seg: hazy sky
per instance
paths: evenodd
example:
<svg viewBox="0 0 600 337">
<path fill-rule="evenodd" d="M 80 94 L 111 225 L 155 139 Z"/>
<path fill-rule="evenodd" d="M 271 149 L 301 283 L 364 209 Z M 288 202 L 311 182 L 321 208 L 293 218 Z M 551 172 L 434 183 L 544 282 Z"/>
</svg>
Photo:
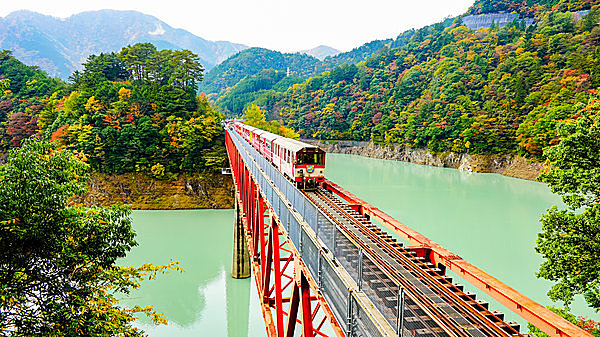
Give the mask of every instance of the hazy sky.
<svg viewBox="0 0 600 337">
<path fill-rule="evenodd" d="M 26 9 L 62 18 L 84 11 L 103 9 L 136 10 L 156 17 L 173 27 L 186 29 L 192 33 L 209 40 L 224 40 L 288 52 L 311 48 L 322 44 L 346 51 L 375 39 L 393 38 L 406 29 L 420 27 L 437 22 L 446 17 L 461 14 L 472 4 L 474 0 L 286 0 L 214 0 L 210 1 L 152 0 L 113 0 L 93 1 L 71 0 L 21 0 L 19 1 L 4 1 L 0 7 L 0 16 L 4 17 L 12 11 Z"/>
</svg>

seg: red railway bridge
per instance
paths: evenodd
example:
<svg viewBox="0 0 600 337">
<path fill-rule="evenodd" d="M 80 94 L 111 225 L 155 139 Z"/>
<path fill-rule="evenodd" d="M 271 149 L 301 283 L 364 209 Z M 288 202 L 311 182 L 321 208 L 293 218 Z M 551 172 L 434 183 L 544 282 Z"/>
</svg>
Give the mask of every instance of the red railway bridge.
<svg viewBox="0 0 600 337">
<path fill-rule="evenodd" d="M 235 215 L 233 277 L 242 278 L 254 275 L 268 336 L 445 336 L 477 336 L 523 336 L 517 323 L 504 321 L 504 314 L 489 307 L 489 303 L 482 300 L 446 275 L 446 271 L 452 271 L 523 318 L 551 336 L 570 337 L 591 335 L 471 264 L 327 179 L 316 191 L 300 191 L 235 131 L 225 125 L 227 151 L 235 188 Z M 372 219 L 398 235 L 410 245 L 405 246 L 375 224 Z"/>
</svg>

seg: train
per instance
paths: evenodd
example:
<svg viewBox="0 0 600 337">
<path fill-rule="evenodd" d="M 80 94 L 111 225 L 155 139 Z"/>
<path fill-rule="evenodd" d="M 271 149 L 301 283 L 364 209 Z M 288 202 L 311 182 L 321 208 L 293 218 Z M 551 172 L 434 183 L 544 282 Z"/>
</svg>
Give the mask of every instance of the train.
<svg viewBox="0 0 600 337">
<path fill-rule="evenodd" d="M 325 151 L 316 146 L 311 145 L 294 139 L 286 138 L 246 124 L 242 121 L 238 120 L 224 121 L 247 142 L 254 148 L 291 182 L 295 183 L 297 188 L 305 190 L 314 190 L 320 183 L 324 181 L 325 165 Z"/>
</svg>

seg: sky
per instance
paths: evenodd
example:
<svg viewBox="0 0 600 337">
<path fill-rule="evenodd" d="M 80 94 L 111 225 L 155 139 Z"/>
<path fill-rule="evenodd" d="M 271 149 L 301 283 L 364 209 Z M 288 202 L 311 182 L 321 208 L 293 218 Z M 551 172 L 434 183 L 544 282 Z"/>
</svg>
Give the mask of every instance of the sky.
<svg viewBox="0 0 600 337">
<path fill-rule="evenodd" d="M 56 17 L 63 18 L 85 11 L 104 9 L 135 10 L 154 16 L 175 28 L 181 28 L 208 40 L 221 40 L 245 44 L 251 47 L 261 47 L 286 52 L 290 52 L 313 48 L 319 45 L 326 45 L 342 51 L 348 51 L 365 43 L 377 39 L 394 38 L 407 29 L 420 27 L 441 21 L 445 17 L 458 15 L 465 12 L 474 0 L 270 0 L 231 0 L 193 1 L 171 0 L 162 1 L 148 0 L 113 0 L 93 1 L 71 0 L 22 0 L 18 1 L 4 1 L 0 7 L 0 16 L 4 17 L 13 11 L 25 9 Z"/>
</svg>

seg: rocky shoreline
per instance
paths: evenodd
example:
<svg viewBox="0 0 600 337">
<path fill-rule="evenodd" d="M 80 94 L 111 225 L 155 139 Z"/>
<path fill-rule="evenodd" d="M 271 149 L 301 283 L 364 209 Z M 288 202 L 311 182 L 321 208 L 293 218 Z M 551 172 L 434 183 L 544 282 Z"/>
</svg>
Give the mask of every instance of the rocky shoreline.
<svg viewBox="0 0 600 337">
<path fill-rule="evenodd" d="M 432 166 L 454 168 L 462 171 L 501 174 L 507 176 L 530 180 L 534 180 L 546 167 L 541 163 L 531 161 L 523 157 L 514 155 L 471 155 L 463 153 L 446 152 L 442 153 L 434 153 L 426 149 L 412 148 L 400 145 L 392 146 L 380 146 L 369 142 L 347 141 L 329 141 L 303 140 L 303 141 L 320 147 L 327 152 L 333 153 L 350 154 L 382 159 L 396 160 Z"/>
<path fill-rule="evenodd" d="M 117 203 L 129 204 L 134 209 L 151 209 L 160 210 L 183 209 L 218 209 L 233 208 L 233 183 L 230 176 L 215 172 L 198 174 L 179 174 L 176 178 L 169 180 L 157 180 L 141 173 L 109 174 L 93 173 L 88 184 L 88 190 L 85 194 L 71 198 L 71 203 L 87 206 L 107 206 Z M 320 147 L 327 152 L 409 162 L 424 165 L 453 168 L 463 171 L 501 174 L 507 176 L 530 180 L 534 180 L 546 167 L 541 163 L 530 161 L 523 157 L 511 155 L 472 155 L 449 152 L 445 153 L 434 153 L 426 149 L 418 149 L 401 146 L 381 146 L 368 142 L 303 140 L 303 141 Z"/>
<path fill-rule="evenodd" d="M 80 204 L 86 206 L 109 206 L 115 203 L 129 204 L 134 209 L 152 209 L 161 210 L 184 209 L 218 209 L 233 208 L 233 184 L 231 176 L 214 173 L 190 174 L 180 174 L 173 180 L 157 180 L 143 174 L 135 173 L 129 173 L 117 175 L 110 174 L 93 173 L 88 184 L 88 191 L 84 194 L 71 199 L 71 204 Z"/>
</svg>

